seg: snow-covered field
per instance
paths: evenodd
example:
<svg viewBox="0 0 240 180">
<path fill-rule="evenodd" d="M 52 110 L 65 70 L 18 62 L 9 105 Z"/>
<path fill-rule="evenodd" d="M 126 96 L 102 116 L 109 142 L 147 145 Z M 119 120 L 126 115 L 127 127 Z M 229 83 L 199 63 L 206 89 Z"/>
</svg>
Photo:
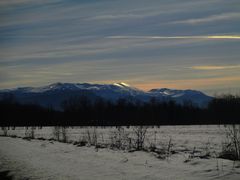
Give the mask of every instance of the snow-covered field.
<svg viewBox="0 0 240 180">
<path fill-rule="evenodd" d="M 19 138 L 0 137 L 0 171 L 10 171 L 10 174 L 17 179 L 110 179 L 203 179 L 239 179 L 240 175 L 240 164 L 237 162 L 216 158 L 222 147 L 222 144 L 225 140 L 225 128 L 222 126 L 163 126 L 159 128 L 149 128 L 146 135 L 145 146 L 148 147 L 150 143 L 155 143 L 157 147 L 168 146 L 170 138 L 172 144 L 171 148 L 173 153 L 164 159 L 157 158 L 153 152 L 148 152 L 140 151 L 130 152 L 122 150 L 112 150 L 108 148 L 98 149 L 92 146 L 88 147 L 79 147 L 72 144 L 62 143 L 55 141 L 32 140 L 30 141 Z M 96 132 L 98 139 L 98 143 L 110 143 L 111 137 L 117 130 L 116 128 L 82 128 L 76 127 L 74 128 L 67 128 L 68 141 L 78 141 L 88 133 Z M 53 137 L 53 127 L 43 127 L 45 128 L 35 130 L 35 138 L 42 137 L 49 139 Z M 24 137 L 26 130 L 22 128 L 17 128 L 14 130 L 8 130 L 8 135 L 15 135 Z M 133 128 L 124 128 L 125 133 L 130 137 L 134 137 Z M 202 154 L 206 154 L 208 151 L 211 155 L 210 158 L 200 158 Z M 4 134 L 1 129 L 0 134 Z"/>
<path fill-rule="evenodd" d="M 180 148 L 188 150 L 199 149 L 206 149 L 219 152 L 222 148 L 222 144 L 225 140 L 226 134 L 225 136 L 226 129 L 224 126 L 210 125 L 198 125 L 194 126 L 168 126 L 152 127 L 148 127 L 146 135 L 145 146 L 149 146 L 151 143 L 155 143 L 158 146 L 162 146 L 167 145 L 171 138 L 171 142 L 175 148 Z M 91 135 L 95 133 L 97 134 L 97 139 L 98 143 L 103 143 L 107 144 L 111 143 L 111 138 L 117 131 L 117 127 L 108 127 L 104 128 L 100 127 L 95 128 L 93 127 L 70 127 L 66 129 L 67 135 L 69 141 L 77 141 L 81 140 L 90 134 Z M 53 131 L 54 133 L 54 127 L 47 127 L 39 128 L 37 127 L 34 131 L 35 138 L 39 138 L 42 137 L 48 139 L 54 138 Z M 16 127 L 15 129 L 11 128 L 7 131 L 8 135 L 16 135 L 22 137 L 26 136 L 26 132 L 30 133 L 31 129 L 29 127 L 28 130 L 24 127 Z M 134 138 L 135 134 L 133 130 L 134 127 L 124 127 L 124 134 L 126 134 L 130 137 Z M 2 130 L 0 130 L 0 135 L 4 134 Z"/>
</svg>

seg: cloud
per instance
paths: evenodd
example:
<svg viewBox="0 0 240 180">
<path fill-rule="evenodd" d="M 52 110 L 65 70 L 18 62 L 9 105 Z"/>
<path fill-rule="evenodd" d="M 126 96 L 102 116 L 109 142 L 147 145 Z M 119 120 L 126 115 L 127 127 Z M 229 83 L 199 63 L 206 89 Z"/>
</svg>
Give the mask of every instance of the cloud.
<svg viewBox="0 0 240 180">
<path fill-rule="evenodd" d="M 6 6 L 17 5 L 21 4 L 28 3 L 32 2 L 32 0 L 1 0 L 0 2 L 0 6 Z"/>
<path fill-rule="evenodd" d="M 0 2 L 0 6 L 4 7 L 4 6 L 6 7 L 20 5 L 35 4 L 47 4 L 50 2 L 47 0 L 41 0 L 37 1 L 33 0 L 1 0 Z M 51 3 L 56 2 L 60 2 L 60 0 L 51 0 Z"/>
<path fill-rule="evenodd" d="M 177 21 L 171 22 L 170 24 L 199 24 L 208 23 L 218 21 L 226 20 L 239 19 L 240 17 L 240 13 L 238 12 L 233 12 L 229 13 L 226 13 L 222 14 L 212 15 L 207 17 L 201 18 L 190 19 Z"/>
<path fill-rule="evenodd" d="M 183 89 L 210 89 L 218 87 L 229 87 L 232 85 L 240 82 L 240 77 L 238 76 L 228 76 L 230 77 L 226 77 L 206 78 L 190 79 L 170 80 L 163 80 L 144 82 L 130 82 L 128 83 L 133 84 L 140 89 L 149 90 L 153 88 L 164 88 Z"/>
<path fill-rule="evenodd" d="M 233 69 L 240 68 L 240 65 L 233 65 L 219 66 L 209 65 L 205 65 L 207 66 L 192 66 L 191 68 L 195 70 L 220 70 L 229 69 Z"/>
<path fill-rule="evenodd" d="M 105 38 L 116 39 L 240 39 L 240 35 L 212 35 L 210 36 L 109 36 Z"/>
<path fill-rule="evenodd" d="M 194 78 L 200 78 L 234 76 L 240 77 L 239 69 L 231 67 L 222 67 L 214 65 L 230 65 L 239 64 L 240 53 L 239 48 L 240 43 L 239 24 L 239 0 L 203 0 L 199 1 L 179 0 L 166 1 L 124 0 L 118 2 L 89 0 L 80 1 L 46 0 L 0 0 L 0 9 L 2 16 L 0 26 L 0 87 L 13 87 L 25 85 L 43 85 L 54 81 L 73 82 L 88 82 L 101 81 L 102 83 L 110 81 L 116 82 L 121 81 L 134 85 L 140 83 L 146 87 L 148 83 L 162 83 L 167 86 L 174 87 L 175 83 L 181 88 L 181 84 L 185 84 L 185 79 Z M 193 70 L 195 69 L 207 70 L 205 72 Z M 156 87 L 162 84 L 152 84 L 152 87 Z M 191 84 L 183 86 L 191 89 Z M 188 26 L 195 23 L 201 26 Z M 211 67 L 199 66 L 211 64 Z M 183 79 L 175 82 L 174 78 Z M 201 82 L 204 87 L 205 78 Z M 240 83 L 235 83 L 238 88 Z M 230 69 L 228 70 L 217 70 L 218 69 Z M 157 81 L 162 79 L 166 81 Z"/>
<path fill-rule="evenodd" d="M 136 18 L 145 17 L 144 15 L 130 14 L 121 14 L 115 15 L 109 14 L 107 15 L 102 15 L 89 18 L 86 19 L 89 20 L 110 20 L 125 19 Z"/>
</svg>

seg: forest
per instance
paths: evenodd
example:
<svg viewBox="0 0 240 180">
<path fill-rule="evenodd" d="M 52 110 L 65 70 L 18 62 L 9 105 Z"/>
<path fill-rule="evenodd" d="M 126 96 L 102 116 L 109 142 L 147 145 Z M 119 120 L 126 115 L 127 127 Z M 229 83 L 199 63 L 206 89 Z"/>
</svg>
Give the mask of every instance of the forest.
<svg viewBox="0 0 240 180">
<path fill-rule="evenodd" d="M 149 101 L 144 103 L 138 102 L 132 102 L 126 99 L 120 99 L 115 103 L 99 98 L 93 100 L 87 96 L 82 95 L 70 98 L 62 102 L 62 110 L 57 110 L 51 107 L 46 108 L 36 104 L 21 104 L 16 101 L 13 96 L 8 96 L 0 100 L 0 111 L 1 115 L 0 126 L 57 126 L 55 125 L 64 126 L 120 126 L 143 125 L 186 125 L 209 124 L 240 124 L 240 96 L 234 95 L 223 95 L 216 97 L 209 103 L 207 107 L 198 107 L 189 101 L 182 104 L 178 104 L 173 101 L 159 102 L 154 98 Z"/>
</svg>

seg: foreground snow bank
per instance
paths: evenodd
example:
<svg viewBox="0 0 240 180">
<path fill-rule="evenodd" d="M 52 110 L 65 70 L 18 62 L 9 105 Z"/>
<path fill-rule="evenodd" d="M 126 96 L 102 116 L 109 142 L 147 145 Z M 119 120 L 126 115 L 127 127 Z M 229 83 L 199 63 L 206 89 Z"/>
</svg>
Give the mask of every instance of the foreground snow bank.
<svg viewBox="0 0 240 180">
<path fill-rule="evenodd" d="M 66 144 L 57 142 L 36 140 L 28 141 L 17 138 L 4 137 L 0 137 L 0 167 L 1 171 L 10 171 L 12 176 L 16 179 L 87 179 L 102 179 L 106 180 L 119 179 L 200 179 L 239 179 L 240 173 L 240 167 L 236 162 L 234 165 L 232 161 L 220 159 L 197 159 L 197 158 L 186 161 L 188 159 L 186 153 L 178 153 L 165 160 L 158 159 L 150 153 L 142 152 L 127 153 L 120 151 L 114 151 L 107 149 L 101 149 L 97 150 L 92 147 L 78 147 L 71 144 Z"/>
</svg>

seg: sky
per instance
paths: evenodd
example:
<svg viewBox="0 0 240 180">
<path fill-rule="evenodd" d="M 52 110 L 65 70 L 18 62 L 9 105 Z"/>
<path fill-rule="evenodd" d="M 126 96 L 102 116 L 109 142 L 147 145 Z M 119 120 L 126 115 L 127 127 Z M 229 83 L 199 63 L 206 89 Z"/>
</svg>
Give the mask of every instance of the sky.
<svg viewBox="0 0 240 180">
<path fill-rule="evenodd" d="M 105 83 L 124 82 L 144 90 L 155 88 L 193 89 L 202 90 L 208 94 L 231 93 L 240 93 L 240 0 L 122 0 L 0 0 L 0 89 L 28 86 L 40 86 L 58 82 L 69 82 L 80 83 L 84 82 L 97 83 Z"/>
</svg>

